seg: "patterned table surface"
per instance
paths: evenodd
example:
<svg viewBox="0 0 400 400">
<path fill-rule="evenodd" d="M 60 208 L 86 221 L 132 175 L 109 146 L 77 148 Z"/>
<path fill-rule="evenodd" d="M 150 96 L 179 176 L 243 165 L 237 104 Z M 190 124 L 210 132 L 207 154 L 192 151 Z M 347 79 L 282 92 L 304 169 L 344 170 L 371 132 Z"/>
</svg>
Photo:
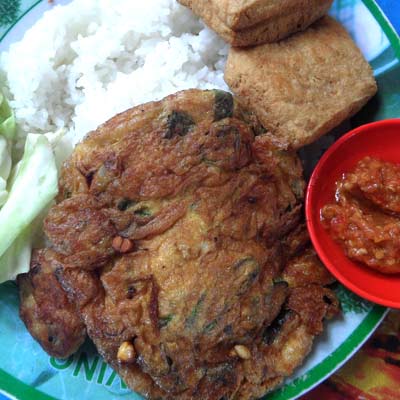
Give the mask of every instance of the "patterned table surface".
<svg viewBox="0 0 400 400">
<path fill-rule="evenodd" d="M 400 400 L 400 311 L 393 311 L 389 313 L 380 327 L 362 348 L 335 374 L 329 379 L 300 399 L 303 400 Z"/>
</svg>

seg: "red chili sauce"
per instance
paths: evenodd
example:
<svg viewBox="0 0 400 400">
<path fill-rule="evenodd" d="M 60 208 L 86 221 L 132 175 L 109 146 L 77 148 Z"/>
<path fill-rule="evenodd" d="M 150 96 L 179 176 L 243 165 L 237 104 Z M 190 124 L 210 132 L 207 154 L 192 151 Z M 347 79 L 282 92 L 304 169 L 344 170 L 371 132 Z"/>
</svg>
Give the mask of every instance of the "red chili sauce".
<svg viewBox="0 0 400 400">
<path fill-rule="evenodd" d="M 335 203 L 324 206 L 321 210 L 321 219 L 325 228 L 328 229 L 334 240 L 341 244 L 349 258 L 361 262 L 381 272 L 390 274 L 400 272 L 400 165 L 367 157 L 358 162 L 354 171 L 346 174 L 336 184 Z"/>
</svg>

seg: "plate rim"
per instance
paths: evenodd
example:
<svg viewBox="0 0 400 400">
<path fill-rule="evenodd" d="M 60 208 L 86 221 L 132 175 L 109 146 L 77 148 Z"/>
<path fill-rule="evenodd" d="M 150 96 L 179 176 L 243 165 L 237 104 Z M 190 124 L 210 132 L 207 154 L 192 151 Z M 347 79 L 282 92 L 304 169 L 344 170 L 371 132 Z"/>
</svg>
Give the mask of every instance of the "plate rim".
<svg viewBox="0 0 400 400">
<path fill-rule="evenodd" d="M 32 4 L 16 19 L 14 21 L 3 33 L 0 37 L 0 44 L 2 41 L 17 24 L 33 9 L 41 3 L 45 1 L 46 0 L 37 0 Z"/>
<path fill-rule="evenodd" d="M 389 311 L 388 308 L 378 305 L 374 305 L 357 327 L 336 350 L 307 372 L 305 377 L 301 376 L 297 378 L 292 382 L 261 398 L 265 400 L 284 400 L 293 399 L 312 389 L 342 366 L 365 342 L 374 332 Z M 57 400 L 56 398 L 45 393 L 23 382 L 0 368 L 0 388 L 10 395 L 15 396 L 20 400 Z"/>
<path fill-rule="evenodd" d="M 400 37 L 393 26 L 390 22 L 388 18 L 377 3 L 376 0 L 362 0 L 362 1 L 371 13 L 382 29 L 388 38 L 390 44 L 394 51 L 394 52 L 400 62 Z"/>
<path fill-rule="evenodd" d="M 296 398 L 309 391 L 330 376 L 346 362 L 365 342 L 374 332 L 389 311 L 390 310 L 380 305 L 374 305 L 357 327 L 341 344 L 333 353 L 326 357 L 319 363 L 312 368 L 304 375 L 297 378 L 291 382 L 269 394 L 265 395 L 262 399 L 267 400 L 287 400 Z M 2 393 L 4 390 L 6 395 L 15 396 L 20 400 L 57 400 L 56 398 L 41 391 L 27 384 L 0 368 L 0 387 Z M 395 54 L 400 62 L 400 38 L 392 25 L 378 5 L 374 0 L 361 0 L 371 13 L 386 35 Z M 46 0 L 36 0 L 8 27 L 0 37 L 0 43 L 8 34 L 30 11 Z"/>
<path fill-rule="evenodd" d="M 287 384 L 283 387 L 272 392 L 263 397 L 261 400 L 285 400 L 294 399 L 311 390 L 334 373 L 354 355 L 358 350 L 375 331 L 389 311 L 389 308 L 375 304 L 357 327 L 336 350 L 312 368 L 303 376 L 298 377 L 292 382 Z"/>
</svg>

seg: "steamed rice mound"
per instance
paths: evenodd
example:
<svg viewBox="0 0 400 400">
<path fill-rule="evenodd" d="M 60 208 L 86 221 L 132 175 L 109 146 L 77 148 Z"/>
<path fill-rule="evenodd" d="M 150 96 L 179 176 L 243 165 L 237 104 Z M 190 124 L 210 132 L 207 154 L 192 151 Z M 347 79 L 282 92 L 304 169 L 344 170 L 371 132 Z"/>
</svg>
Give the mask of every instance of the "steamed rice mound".
<svg viewBox="0 0 400 400">
<path fill-rule="evenodd" d="M 188 10 L 173 0 L 148 0 L 141 2 L 126 0 L 76 0 L 65 6 L 56 6 L 31 28 L 20 42 L 11 45 L 10 50 L 1 55 L 0 67 L 5 74 L 9 91 L 12 98 L 11 104 L 16 113 L 20 128 L 20 135 L 27 132 L 43 133 L 66 127 L 71 144 L 76 144 L 85 134 L 117 113 L 136 105 L 152 100 L 156 100 L 182 89 L 193 88 L 227 88 L 223 79 L 223 69 L 228 47 Z"/>
</svg>

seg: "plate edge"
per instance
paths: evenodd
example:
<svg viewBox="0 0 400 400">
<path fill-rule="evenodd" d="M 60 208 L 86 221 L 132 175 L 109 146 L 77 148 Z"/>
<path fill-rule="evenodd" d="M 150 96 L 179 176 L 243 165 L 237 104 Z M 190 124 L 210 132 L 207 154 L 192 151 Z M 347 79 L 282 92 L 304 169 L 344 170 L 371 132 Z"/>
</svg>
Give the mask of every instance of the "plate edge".
<svg viewBox="0 0 400 400">
<path fill-rule="evenodd" d="M 362 321 L 346 340 L 332 353 L 306 373 L 306 377 L 299 377 L 290 384 L 262 398 L 262 400 L 289 400 L 294 399 L 310 390 L 333 374 L 344 364 L 349 360 L 377 329 L 384 318 L 390 310 L 380 305 L 374 305 L 370 312 L 366 315 Z"/>
<path fill-rule="evenodd" d="M 307 376 L 323 364 L 329 362 L 334 355 L 342 349 L 352 338 L 354 341 L 354 333 L 359 332 L 359 328 L 368 329 L 362 325 L 364 324 L 371 327 L 360 342 L 348 352 L 344 359 L 338 362 L 334 369 L 309 386 L 305 387 L 299 392 L 291 394 L 286 392 L 293 388 L 290 386 L 279 391 L 263 397 L 262 400 L 286 400 L 293 399 L 310 390 L 331 375 L 345 363 L 365 342 L 375 331 L 389 310 L 384 307 L 376 305 L 372 309 L 364 318 L 357 328 L 351 334 L 333 353 L 307 372 Z M 0 388 L 6 391 L 3 393 L 13 396 L 17 396 L 19 400 L 58 400 L 24 383 L 1 369 L 0 370 Z M 393 27 L 387 19 L 383 12 L 374 0 L 362 0 L 389 39 L 391 45 L 394 49 L 396 56 L 400 61 L 400 39 Z M 45 0 L 38 0 L 21 14 L 18 18 L 3 34 L 0 38 L 0 43 L 20 20 L 35 7 Z M 299 377 L 290 385 L 295 385 L 297 381 L 302 385 L 310 380 Z M 17 390 L 3 389 L 8 385 L 14 384 Z"/>
<path fill-rule="evenodd" d="M 390 22 L 385 14 L 376 2 L 375 0 L 362 0 L 362 1 L 371 13 L 382 29 L 386 35 L 390 43 L 393 48 L 398 60 L 400 61 L 400 38 L 396 31 Z"/>
</svg>

